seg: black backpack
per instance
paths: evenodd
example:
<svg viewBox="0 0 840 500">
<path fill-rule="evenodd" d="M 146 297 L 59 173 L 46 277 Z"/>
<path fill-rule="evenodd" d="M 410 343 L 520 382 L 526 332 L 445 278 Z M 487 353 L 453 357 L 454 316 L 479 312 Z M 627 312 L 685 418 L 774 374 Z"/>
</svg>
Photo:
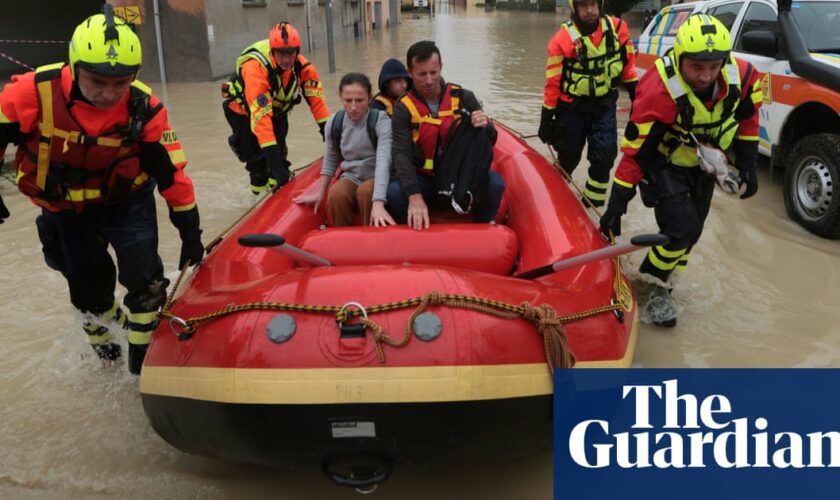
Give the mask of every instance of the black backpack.
<svg viewBox="0 0 840 500">
<path fill-rule="evenodd" d="M 485 197 L 489 176 L 490 167 L 493 160 L 493 146 L 487 128 L 474 128 L 468 119 L 462 119 L 453 123 L 447 135 L 443 150 L 439 158 L 435 163 L 434 186 L 437 195 L 443 196 L 455 211 L 461 214 L 469 213 Z"/>
<path fill-rule="evenodd" d="M 340 147 L 343 128 L 343 123 L 346 112 L 342 110 L 337 112 L 333 119 L 330 134 L 334 146 L 340 151 Z M 378 142 L 376 127 L 379 117 L 380 110 L 371 107 L 369 110 L 367 122 L 367 131 L 374 149 L 376 150 Z"/>
</svg>

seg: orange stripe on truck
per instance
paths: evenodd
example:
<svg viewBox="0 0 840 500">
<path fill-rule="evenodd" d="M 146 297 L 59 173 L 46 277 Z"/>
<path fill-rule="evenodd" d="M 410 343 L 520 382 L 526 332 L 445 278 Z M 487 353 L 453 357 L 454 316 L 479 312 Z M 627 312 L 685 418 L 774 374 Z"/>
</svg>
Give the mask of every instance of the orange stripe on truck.
<svg viewBox="0 0 840 500">
<path fill-rule="evenodd" d="M 770 101 L 793 106 L 797 106 L 806 102 L 817 102 L 825 104 L 829 106 L 836 112 L 840 113 L 840 95 L 823 87 L 797 77 L 785 76 L 773 74 L 770 78 L 771 88 Z"/>
</svg>

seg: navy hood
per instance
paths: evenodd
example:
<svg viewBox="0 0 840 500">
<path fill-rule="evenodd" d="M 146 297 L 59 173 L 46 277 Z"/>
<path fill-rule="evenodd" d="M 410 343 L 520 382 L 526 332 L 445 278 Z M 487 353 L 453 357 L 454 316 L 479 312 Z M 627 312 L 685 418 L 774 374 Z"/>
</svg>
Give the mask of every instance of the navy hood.
<svg viewBox="0 0 840 500">
<path fill-rule="evenodd" d="M 385 93 L 386 91 L 385 87 L 388 81 L 398 78 L 406 78 L 409 84 L 408 87 L 410 90 L 412 81 L 404 64 L 397 59 L 391 58 L 384 63 L 381 70 L 378 81 L 379 91 Z"/>
</svg>

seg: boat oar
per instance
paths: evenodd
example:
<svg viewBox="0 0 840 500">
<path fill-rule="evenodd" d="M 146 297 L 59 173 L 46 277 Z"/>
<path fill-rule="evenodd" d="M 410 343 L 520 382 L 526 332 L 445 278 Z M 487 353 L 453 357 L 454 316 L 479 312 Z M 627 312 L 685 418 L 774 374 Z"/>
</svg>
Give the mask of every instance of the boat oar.
<svg viewBox="0 0 840 500">
<path fill-rule="evenodd" d="M 304 262 L 316 266 L 333 266 L 331 262 L 315 254 L 306 251 L 287 243 L 282 236 L 273 234 L 250 234 L 241 236 L 238 240 L 239 244 L 246 247 L 258 247 L 271 248 L 284 254 L 294 260 Z"/>
<path fill-rule="evenodd" d="M 667 244 L 669 240 L 667 236 L 660 234 L 643 234 L 631 238 L 630 242 L 610 246 L 566 259 L 558 261 L 548 265 L 533 269 L 518 274 L 513 277 L 524 279 L 533 279 L 581 265 L 600 260 L 611 258 L 636 251 L 645 248 L 657 245 L 663 245 Z"/>
</svg>

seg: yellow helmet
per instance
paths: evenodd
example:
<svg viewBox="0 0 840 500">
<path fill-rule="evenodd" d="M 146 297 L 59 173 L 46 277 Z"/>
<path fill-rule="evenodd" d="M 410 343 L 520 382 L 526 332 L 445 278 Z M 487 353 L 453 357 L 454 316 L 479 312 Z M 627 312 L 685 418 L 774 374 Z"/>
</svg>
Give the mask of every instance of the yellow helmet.
<svg viewBox="0 0 840 500">
<path fill-rule="evenodd" d="M 711 15 L 701 14 L 695 14 L 688 17 L 678 29 L 674 46 L 674 54 L 678 63 L 683 56 L 693 59 L 706 60 L 724 60 L 728 59 L 732 48 L 730 32 L 720 21 Z"/>
<path fill-rule="evenodd" d="M 77 26 L 73 34 L 69 47 L 69 60 L 72 74 L 75 79 L 78 66 L 98 74 L 108 76 L 122 76 L 129 75 L 138 71 L 142 61 L 142 52 L 139 38 L 123 19 L 114 16 L 113 7 L 107 3 L 104 7 L 104 14 L 98 14 L 90 17 Z"/>
</svg>

